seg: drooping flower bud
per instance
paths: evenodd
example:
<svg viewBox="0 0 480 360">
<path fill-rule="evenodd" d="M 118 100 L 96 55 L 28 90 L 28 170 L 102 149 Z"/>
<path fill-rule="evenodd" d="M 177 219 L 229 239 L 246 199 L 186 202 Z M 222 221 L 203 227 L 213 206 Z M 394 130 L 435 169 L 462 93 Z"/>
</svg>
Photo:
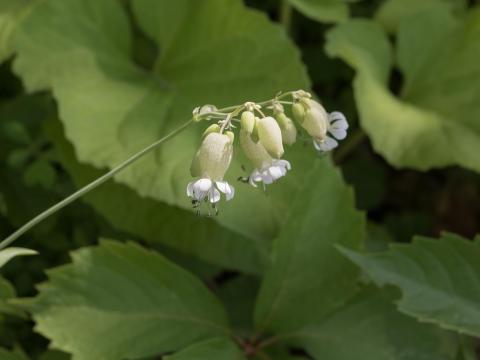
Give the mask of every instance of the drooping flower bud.
<svg viewBox="0 0 480 360">
<path fill-rule="evenodd" d="M 327 132 L 328 124 L 328 114 L 322 105 L 315 101 L 307 98 L 300 99 L 300 104 L 304 109 L 304 113 L 303 120 L 300 125 L 315 139 L 321 139 L 325 138 Z"/>
<path fill-rule="evenodd" d="M 218 181 L 222 180 L 230 164 L 233 153 L 233 144 L 232 137 L 228 135 L 215 132 L 212 132 L 205 137 L 191 164 L 191 173 L 193 177 L 207 178 L 213 181 Z"/>
<path fill-rule="evenodd" d="M 213 133 L 219 133 L 220 131 L 220 126 L 217 124 L 212 124 L 203 132 L 202 137 L 203 138 L 205 138 L 208 134 Z"/>
<path fill-rule="evenodd" d="M 270 184 L 282 177 L 286 175 L 287 171 L 291 169 L 290 163 L 285 160 L 278 160 L 271 157 L 261 142 L 254 142 L 249 134 L 244 130 L 240 130 L 240 142 L 243 150 L 247 158 L 251 161 L 255 168 L 248 178 L 248 181 L 252 186 L 257 187 L 256 183 L 262 182 L 265 185 Z"/>
<path fill-rule="evenodd" d="M 241 128 L 250 134 L 253 132 L 255 125 L 255 116 L 253 112 L 251 111 L 244 111 L 241 116 Z"/>
<path fill-rule="evenodd" d="M 331 150 L 338 146 L 337 140 L 342 140 L 347 136 L 348 123 L 344 115 L 338 112 L 333 112 L 329 114 L 321 104 L 309 98 L 308 93 L 304 96 L 298 92 L 295 97 L 296 103 L 291 107 L 295 118 L 308 133 L 312 136 L 315 148 L 321 152 L 326 152 Z M 333 138 L 327 135 L 330 134 Z"/>
<path fill-rule="evenodd" d="M 284 152 L 282 140 L 282 135 L 280 127 L 276 121 L 273 117 L 265 117 L 257 120 L 256 125 L 258 130 L 258 134 L 259 140 L 264 147 L 271 156 L 278 159 L 281 158 Z"/>
<path fill-rule="evenodd" d="M 296 140 L 297 132 L 296 128 L 292 120 L 289 117 L 288 118 L 284 112 L 280 112 L 275 115 L 275 117 L 281 129 L 282 139 L 284 144 L 290 145 L 294 144 Z"/>
<path fill-rule="evenodd" d="M 273 159 L 266 150 L 264 146 L 259 142 L 255 142 L 252 138 L 250 134 L 246 131 L 242 129 L 240 132 L 240 144 L 245 155 L 252 163 L 256 168 L 262 168 L 266 166 L 271 163 Z"/>
</svg>

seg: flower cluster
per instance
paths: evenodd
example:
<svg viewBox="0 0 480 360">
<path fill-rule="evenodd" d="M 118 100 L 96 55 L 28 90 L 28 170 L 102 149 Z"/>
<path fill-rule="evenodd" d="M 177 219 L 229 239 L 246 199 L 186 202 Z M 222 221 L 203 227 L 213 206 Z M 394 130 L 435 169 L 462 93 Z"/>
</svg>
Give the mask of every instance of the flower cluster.
<svg viewBox="0 0 480 360">
<path fill-rule="evenodd" d="M 293 121 L 286 113 L 284 105 L 291 105 L 290 112 L 295 121 L 312 137 L 314 147 L 321 153 L 328 152 L 338 146 L 338 141 L 343 139 L 347 136 L 348 123 L 344 115 L 339 112 L 328 113 L 320 103 L 314 100 L 308 92 L 301 90 L 275 96 L 274 99 L 260 103 L 248 102 L 242 105 L 219 110 L 214 105 L 206 105 L 193 110 L 194 120 L 217 120 L 217 123 L 211 125 L 205 130 L 201 145 L 192 162 L 191 173 L 195 180 L 187 185 L 187 194 L 196 210 L 203 203 L 208 204 L 217 213 L 216 203 L 220 201 L 222 192 L 228 202 L 235 194 L 234 187 L 224 180 L 233 155 L 234 132 L 237 122 L 240 126 L 239 135 L 241 148 L 254 167 L 251 174 L 243 180 L 256 188 L 261 183 L 264 188 L 287 174 L 291 169 L 290 163 L 282 158 L 284 154 L 284 145 L 293 145 L 297 138 L 297 129 Z M 262 105 L 271 112 L 271 116 L 266 116 L 262 110 Z M 285 97 L 290 97 L 291 101 L 284 101 Z"/>
</svg>

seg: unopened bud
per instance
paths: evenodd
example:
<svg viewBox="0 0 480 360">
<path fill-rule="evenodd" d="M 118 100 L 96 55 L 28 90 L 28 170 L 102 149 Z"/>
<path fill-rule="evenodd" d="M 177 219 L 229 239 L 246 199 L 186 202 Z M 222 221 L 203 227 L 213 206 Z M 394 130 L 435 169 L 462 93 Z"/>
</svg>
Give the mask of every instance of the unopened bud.
<svg viewBox="0 0 480 360">
<path fill-rule="evenodd" d="M 233 144 L 235 136 L 233 132 L 231 131 L 226 131 L 226 133 L 225 133 L 230 139 L 232 144 Z"/>
<path fill-rule="evenodd" d="M 218 181 L 222 180 L 230 164 L 233 153 L 233 148 L 232 139 L 229 135 L 212 132 L 205 137 L 191 164 L 191 173 L 193 177 L 198 177 L 211 179 L 213 181 Z"/>
<path fill-rule="evenodd" d="M 242 129 L 251 134 L 253 132 L 255 125 L 255 117 L 253 112 L 251 111 L 244 111 L 241 116 L 241 125 Z"/>
<path fill-rule="evenodd" d="M 260 169 L 272 163 L 273 159 L 268 153 L 263 145 L 259 142 L 254 141 L 249 133 L 242 129 L 240 132 L 240 143 L 243 151 L 247 158 L 251 161 L 255 168 Z"/>
<path fill-rule="evenodd" d="M 302 124 L 304 120 L 305 110 L 304 106 L 300 103 L 298 102 L 292 105 L 292 112 L 295 120 L 300 124 Z"/>
<path fill-rule="evenodd" d="M 292 120 L 288 117 L 282 112 L 275 114 L 275 117 L 280 127 L 282 136 L 282 140 L 284 144 L 290 145 L 294 144 L 296 140 L 297 132 L 296 128 Z"/>
<path fill-rule="evenodd" d="M 305 112 L 304 120 L 301 126 L 313 137 L 319 139 L 323 139 L 326 135 L 328 124 L 328 114 L 322 105 L 313 100 L 305 99 L 301 102 L 308 103 L 307 108 Z"/>
<path fill-rule="evenodd" d="M 217 111 L 218 110 L 216 106 L 208 104 L 200 107 L 196 107 L 193 111 L 193 117 L 194 121 L 200 121 L 206 114 Z M 208 118 L 208 116 L 205 117 Z"/>
<path fill-rule="evenodd" d="M 276 120 L 272 117 L 267 117 L 257 120 L 258 135 L 260 141 L 267 151 L 271 156 L 278 159 L 281 158 L 284 152 L 282 140 L 282 135 L 281 130 Z"/>
<path fill-rule="evenodd" d="M 202 137 L 203 138 L 207 136 L 208 134 L 213 133 L 219 133 L 220 131 L 220 126 L 217 124 L 212 124 L 203 132 Z"/>
<path fill-rule="evenodd" d="M 291 107 L 295 118 L 308 133 L 313 137 L 317 139 L 324 139 L 326 135 L 328 126 L 328 114 L 321 104 L 308 98 L 302 98 Z"/>
</svg>

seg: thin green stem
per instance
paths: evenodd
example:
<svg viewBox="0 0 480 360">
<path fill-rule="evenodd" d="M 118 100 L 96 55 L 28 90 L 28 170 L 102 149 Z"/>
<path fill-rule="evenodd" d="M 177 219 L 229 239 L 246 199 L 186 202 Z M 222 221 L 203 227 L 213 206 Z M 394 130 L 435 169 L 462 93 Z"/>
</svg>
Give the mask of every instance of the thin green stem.
<svg viewBox="0 0 480 360">
<path fill-rule="evenodd" d="M 333 158 L 335 163 L 338 164 L 344 161 L 363 141 L 367 139 L 366 135 L 359 127 L 352 135 L 348 137 L 347 141 L 345 141 L 339 149 L 334 153 Z"/>
<path fill-rule="evenodd" d="M 145 155 L 150 152 L 169 139 L 173 137 L 185 129 L 194 121 L 191 118 L 190 120 L 160 139 L 153 143 L 118 165 L 105 174 L 80 189 L 71 195 L 49 208 L 32 219 L 5 239 L 0 244 L 0 250 L 8 246 L 34 226 L 71 203 L 110 179 L 115 175 Z"/>
<path fill-rule="evenodd" d="M 280 13 L 280 22 L 283 26 L 285 29 L 287 33 L 289 33 L 291 28 L 292 10 L 289 0 L 282 0 L 281 4 Z"/>
<path fill-rule="evenodd" d="M 187 128 L 195 119 L 192 118 L 175 130 L 145 148 L 115 167 L 105 174 L 77 191 L 71 195 L 49 208 L 32 219 L 1 242 L 0 243 L 0 250 L 8 246 L 33 227 L 42 221 L 102 184 L 110 179 L 115 175 L 142 157 L 156 148 L 161 144 Z M 223 108 L 210 113 L 203 114 L 203 117 L 208 118 L 209 115 L 215 115 L 222 113 L 230 112 L 227 116 L 231 118 L 242 109 L 245 105 L 237 105 Z M 291 96 L 294 92 L 287 92 L 278 96 L 276 100 Z M 257 103 L 261 106 L 271 104 L 275 99 Z M 221 132 L 229 122 L 225 122 Z M 198 121 L 202 119 L 201 117 Z"/>
</svg>

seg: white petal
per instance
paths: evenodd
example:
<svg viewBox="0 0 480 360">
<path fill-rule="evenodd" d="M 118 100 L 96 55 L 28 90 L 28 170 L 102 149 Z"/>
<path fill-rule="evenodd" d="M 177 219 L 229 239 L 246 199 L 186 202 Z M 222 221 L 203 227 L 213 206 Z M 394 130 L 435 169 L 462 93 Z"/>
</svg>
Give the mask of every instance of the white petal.
<svg viewBox="0 0 480 360">
<path fill-rule="evenodd" d="M 271 166 L 268 170 L 269 173 L 274 181 L 280 178 L 286 173 L 286 170 L 284 170 L 285 172 L 282 172 L 282 169 L 285 169 L 278 166 Z"/>
<path fill-rule="evenodd" d="M 251 179 L 253 179 L 253 181 L 258 182 L 262 181 L 262 176 L 260 172 L 259 173 L 258 169 L 255 169 L 250 176 Z"/>
<path fill-rule="evenodd" d="M 284 168 L 288 170 L 291 170 L 291 164 L 286 160 L 276 160 L 275 162 L 274 160 L 274 165 L 276 165 Z"/>
<path fill-rule="evenodd" d="M 345 139 L 347 135 L 347 131 L 344 129 L 338 129 L 331 127 L 329 127 L 328 132 L 333 135 L 336 139 L 341 140 Z"/>
<path fill-rule="evenodd" d="M 270 171 L 266 170 L 262 172 L 262 174 L 261 178 L 264 184 L 272 184 L 274 181 L 275 180 L 269 172 Z"/>
<path fill-rule="evenodd" d="M 210 202 L 211 203 L 215 203 L 219 201 L 220 201 L 221 197 L 220 192 L 215 188 L 211 188 L 211 189 L 208 194 L 208 198 Z"/>
<path fill-rule="evenodd" d="M 230 192 L 230 185 L 225 181 L 216 181 L 215 183 L 218 190 L 220 190 L 222 193 L 226 194 Z"/>
<path fill-rule="evenodd" d="M 232 186 L 225 181 L 217 181 L 216 184 L 218 190 L 226 195 L 226 200 L 228 201 L 232 199 L 234 195 L 234 190 L 233 186 Z"/>
<path fill-rule="evenodd" d="M 203 201 L 206 196 L 207 196 L 208 192 L 212 186 L 213 184 L 211 180 L 206 178 L 202 179 L 200 179 L 195 182 L 192 187 L 193 198 L 199 201 Z"/>
<path fill-rule="evenodd" d="M 323 146 L 324 151 L 329 151 L 337 147 L 338 146 L 338 142 L 334 139 L 328 136 L 326 136 L 322 144 Z"/>
<path fill-rule="evenodd" d="M 249 180 L 250 185 L 255 186 L 253 187 L 258 187 L 255 182 L 255 179 L 252 175 L 251 177 L 250 175 Z"/>
<path fill-rule="evenodd" d="M 212 186 L 213 185 L 211 180 L 206 178 L 204 178 L 197 180 L 194 184 L 194 189 L 195 191 L 204 192 L 208 191 Z"/>
<path fill-rule="evenodd" d="M 338 142 L 332 138 L 327 136 L 321 141 L 315 140 L 314 139 L 314 144 L 316 149 L 322 152 L 326 152 L 330 151 L 336 147 L 338 146 Z"/>
<path fill-rule="evenodd" d="M 188 182 L 187 189 L 187 196 L 189 197 L 193 197 L 194 193 L 193 192 L 193 188 L 194 182 L 190 182 L 189 184 Z"/>
<path fill-rule="evenodd" d="M 331 124 L 336 126 L 336 128 L 340 129 L 344 129 L 344 130 L 348 129 L 349 126 L 346 117 L 340 112 L 333 112 L 329 114 L 329 120 Z"/>
<path fill-rule="evenodd" d="M 228 193 L 226 193 L 226 201 L 231 201 L 229 200 L 233 199 L 235 192 L 235 188 L 233 186 L 229 185 L 230 192 Z"/>
</svg>

